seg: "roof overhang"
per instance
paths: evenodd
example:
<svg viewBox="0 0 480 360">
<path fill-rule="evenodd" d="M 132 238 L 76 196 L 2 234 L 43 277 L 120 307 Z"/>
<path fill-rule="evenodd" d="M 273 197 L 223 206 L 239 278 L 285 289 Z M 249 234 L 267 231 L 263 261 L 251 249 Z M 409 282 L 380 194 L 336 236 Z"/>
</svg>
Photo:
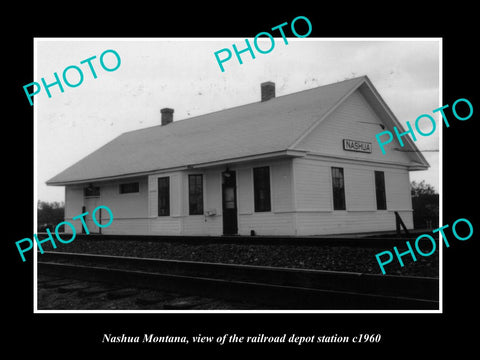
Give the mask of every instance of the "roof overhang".
<svg viewBox="0 0 480 360">
<path fill-rule="evenodd" d="M 221 160 L 209 162 L 202 163 L 188 166 L 188 168 L 193 169 L 198 169 L 218 166 L 232 164 L 263 160 L 269 159 L 290 158 L 299 157 L 303 157 L 307 155 L 307 151 L 299 150 L 292 150 L 288 149 L 286 150 L 278 151 L 241 157 Z"/>
<path fill-rule="evenodd" d="M 355 86 L 353 87 L 339 99 L 335 105 L 333 106 L 317 121 L 289 146 L 289 148 L 294 148 L 325 119 L 351 95 L 354 91 L 359 90 L 369 103 L 377 114 L 382 120 L 386 128 L 392 133 L 395 126 L 403 133 L 405 130 L 393 112 L 386 103 L 375 88 L 367 76 L 366 75 L 361 77 Z M 403 140 L 405 143 L 405 148 L 410 154 L 412 158 L 412 162 L 420 166 L 415 166 L 415 170 L 424 170 L 429 169 L 430 165 L 420 151 L 408 135 Z"/>
<path fill-rule="evenodd" d="M 167 172 L 186 170 L 187 169 L 188 168 L 185 166 L 167 169 L 161 169 L 142 172 L 123 174 L 101 177 L 92 178 L 80 179 L 69 181 L 47 181 L 46 184 L 50 186 L 60 186 L 75 185 L 86 184 L 95 182 L 112 181 L 140 177 L 158 173 Z"/>
<path fill-rule="evenodd" d="M 56 182 L 48 181 L 45 183 L 50 186 L 57 186 L 78 185 L 96 182 L 111 181 L 145 176 L 162 173 L 178 171 L 183 171 L 191 169 L 200 169 L 232 164 L 263 160 L 272 159 L 302 157 L 306 156 L 307 152 L 299 150 L 291 150 L 284 150 L 235 158 L 225 159 L 197 164 L 188 165 L 180 167 L 161 169 L 155 169 L 150 171 L 116 175 L 103 177 L 83 179 L 68 181 L 60 181 Z"/>
<path fill-rule="evenodd" d="M 406 132 L 404 128 L 393 112 L 375 88 L 366 75 L 364 82 L 358 86 L 360 91 L 365 97 L 383 121 L 387 129 L 388 130 L 393 133 L 393 128 L 396 127 L 402 133 Z M 415 163 L 418 163 L 421 168 L 415 170 L 424 170 L 429 169 L 430 165 L 421 152 L 410 137 L 411 136 L 406 136 L 402 139 L 405 144 L 405 150 L 412 154 Z"/>
<path fill-rule="evenodd" d="M 426 170 L 428 169 L 428 167 L 418 162 L 401 163 L 389 161 L 374 159 L 356 158 L 339 155 L 325 154 L 312 152 L 308 152 L 305 157 L 314 159 L 319 160 L 332 161 L 349 164 L 353 163 L 361 165 L 370 166 L 384 166 L 388 167 L 405 169 L 409 171 Z"/>
</svg>

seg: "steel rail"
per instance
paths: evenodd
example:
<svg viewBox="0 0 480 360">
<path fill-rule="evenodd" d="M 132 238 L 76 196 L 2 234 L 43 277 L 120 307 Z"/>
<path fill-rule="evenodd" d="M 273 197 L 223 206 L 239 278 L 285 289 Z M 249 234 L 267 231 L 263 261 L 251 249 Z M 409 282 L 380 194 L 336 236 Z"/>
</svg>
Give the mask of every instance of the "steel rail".
<svg viewBox="0 0 480 360">
<path fill-rule="evenodd" d="M 184 293 L 218 297 L 238 301 L 249 301 L 294 309 L 413 309 L 438 309 L 438 279 L 434 278 L 368 274 L 344 272 L 229 264 L 209 263 L 186 261 L 87 254 L 52 252 L 46 252 L 38 257 L 38 273 L 88 280 L 104 281 L 126 286 L 146 287 Z"/>
</svg>

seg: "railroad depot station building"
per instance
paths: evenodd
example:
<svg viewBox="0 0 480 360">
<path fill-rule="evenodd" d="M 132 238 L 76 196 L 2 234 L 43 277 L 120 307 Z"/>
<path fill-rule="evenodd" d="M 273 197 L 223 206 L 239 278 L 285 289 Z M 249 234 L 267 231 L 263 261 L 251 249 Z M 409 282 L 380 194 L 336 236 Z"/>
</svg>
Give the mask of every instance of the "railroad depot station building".
<svg viewBox="0 0 480 360">
<path fill-rule="evenodd" d="M 409 171 L 424 170 L 430 166 L 408 136 L 402 137 L 405 147 L 400 147 L 397 139 L 385 146 L 386 154 L 382 154 L 374 136 L 383 130 L 404 129 L 366 76 L 355 78 L 283 96 L 275 97 L 275 84 L 271 82 L 261 83 L 261 99 L 257 102 L 178 121 L 173 121 L 173 109 L 161 109 L 161 125 L 124 133 L 49 180 L 48 185 L 65 186 L 65 220 L 74 223 L 78 234 L 82 232 L 82 223 L 71 219 L 88 210 L 86 222 L 90 231 L 106 234 L 177 235 L 312 235 L 354 233 L 396 230 L 395 210 L 408 228 L 413 228 L 413 214 L 410 190 Z M 109 206 L 114 216 L 111 226 L 101 229 L 91 220 L 91 212 L 99 205 Z M 107 223 L 110 215 L 103 211 L 101 222 Z"/>
</svg>

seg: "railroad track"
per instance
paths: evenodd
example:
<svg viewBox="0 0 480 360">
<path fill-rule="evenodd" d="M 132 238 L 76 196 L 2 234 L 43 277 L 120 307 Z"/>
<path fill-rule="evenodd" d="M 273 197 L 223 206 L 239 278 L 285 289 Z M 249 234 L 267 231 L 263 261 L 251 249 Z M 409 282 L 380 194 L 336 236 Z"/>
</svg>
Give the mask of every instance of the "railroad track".
<svg viewBox="0 0 480 360">
<path fill-rule="evenodd" d="M 285 309 L 326 309 L 330 310 L 345 309 L 359 310 L 368 309 L 434 310 L 439 308 L 438 297 L 438 278 L 413 277 L 299 269 L 184 261 L 56 252 L 46 252 L 42 255 L 38 255 L 38 274 L 59 276 L 76 279 L 101 281 L 113 283 L 117 285 L 141 287 L 200 296 L 215 297 L 236 301 L 245 301 Z"/>
</svg>

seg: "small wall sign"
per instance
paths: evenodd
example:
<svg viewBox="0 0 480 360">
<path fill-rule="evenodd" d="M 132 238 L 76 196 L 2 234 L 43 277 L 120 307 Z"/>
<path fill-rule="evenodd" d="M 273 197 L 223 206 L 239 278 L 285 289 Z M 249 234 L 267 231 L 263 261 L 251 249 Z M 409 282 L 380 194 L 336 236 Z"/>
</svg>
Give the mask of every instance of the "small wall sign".
<svg viewBox="0 0 480 360">
<path fill-rule="evenodd" d="M 371 153 L 372 151 L 372 144 L 373 143 L 354 140 L 347 139 L 343 139 L 343 149 L 347 151 L 353 151 L 358 152 Z"/>
</svg>

